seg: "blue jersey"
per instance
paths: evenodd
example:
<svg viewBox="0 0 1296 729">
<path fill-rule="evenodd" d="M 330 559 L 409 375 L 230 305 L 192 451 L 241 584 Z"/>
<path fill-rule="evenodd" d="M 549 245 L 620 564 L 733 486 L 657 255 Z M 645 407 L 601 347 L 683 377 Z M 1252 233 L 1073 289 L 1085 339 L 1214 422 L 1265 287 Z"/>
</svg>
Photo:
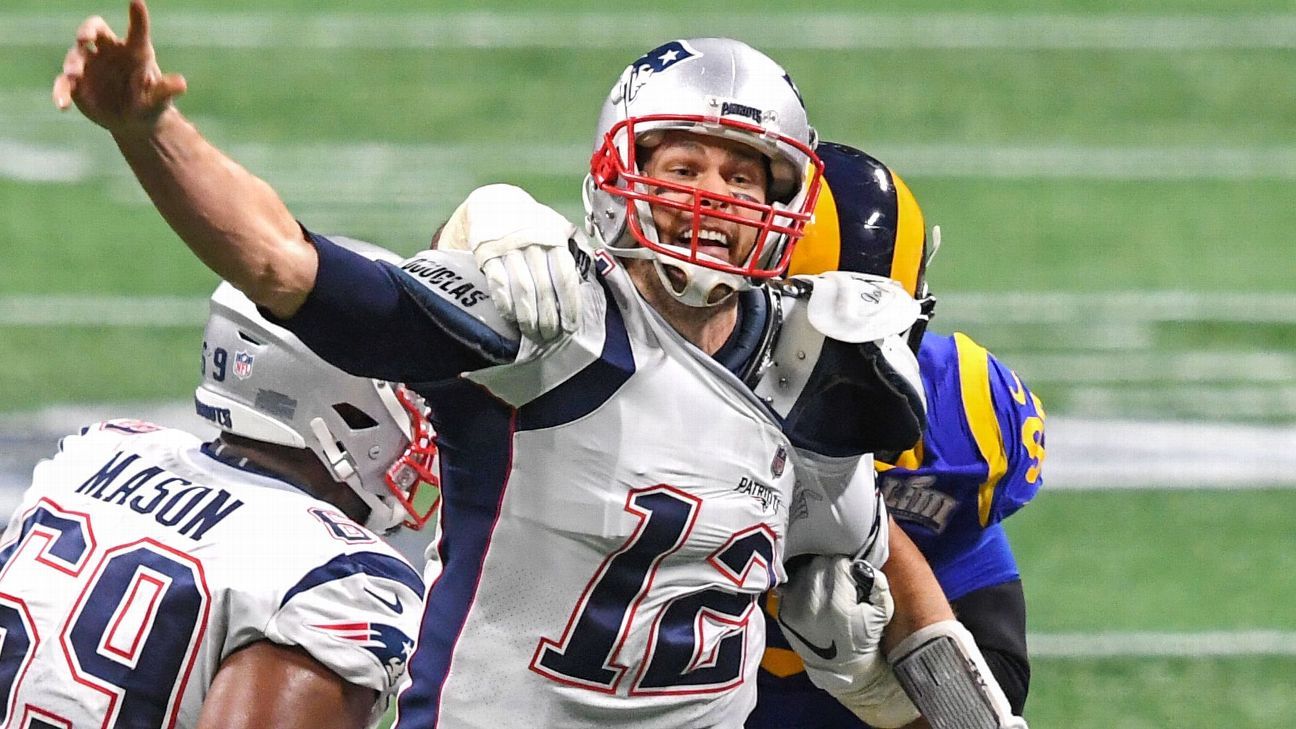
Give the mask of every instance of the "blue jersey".
<svg viewBox="0 0 1296 729">
<path fill-rule="evenodd" d="M 976 590 L 1019 578 L 1017 566 L 1000 521 L 1031 500 L 1042 484 L 1041 467 L 1045 452 L 1043 406 L 1016 374 L 966 335 L 925 334 L 918 356 L 928 409 L 926 430 L 916 447 L 900 455 L 894 466 L 878 462 L 879 482 L 891 514 L 922 551 L 950 601 Z M 809 682 L 799 657 L 790 649 L 770 616 L 778 607 L 772 599 L 767 605 L 768 645 L 759 676 L 758 705 L 746 729 L 864 726 L 848 710 Z"/>
</svg>

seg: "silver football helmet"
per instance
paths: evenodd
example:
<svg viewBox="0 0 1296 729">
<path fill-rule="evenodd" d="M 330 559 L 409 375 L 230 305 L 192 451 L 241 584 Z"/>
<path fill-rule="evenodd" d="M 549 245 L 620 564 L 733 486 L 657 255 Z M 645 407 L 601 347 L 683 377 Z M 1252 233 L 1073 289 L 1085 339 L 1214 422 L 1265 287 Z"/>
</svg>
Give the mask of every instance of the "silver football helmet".
<svg viewBox="0 0 1296 729">
<path fill-rule="evenodd" d="M 816 139 L 798 91 L 784 69 L 762 53 L 739 41 L 721 38 L 674 40 L 648 52 L 624 70 L 603 106 L 598 124 L 590 173 L 582 188 L 589 232 L 595 242 L 619 257 L 652 259 L 667 291 L 690 306 L 710 306 L 725 298 L 714 295 L 720 285 L 736 292 L 784 273 L 793 244 L 811 218 L 823 168 L 814 150 Z M 645 175 L 639 156 L 656 145 L 670 129 L 734 139 L 757 150 L 768 162 L 770 182 L 766 203 L 711 192 Z M 708 216 L 756 229 L 756 243 L 747 261 L 736 265 L 698 252 L 701 221 Z M 651 215 L 650 204 L 688 211 L 694 216 L 690 244 L 661 240 Z M 672 283 L 664 267 L 676 269 L 683 284 Z"/>
<path fill-rule="evenodd" d="M 436 446 L 420 400 L 400 385 L 350 375 L 320 359 L 291 332 L 266 320 L 248 298 L 228 283 L 221 283 L 212 296 L 203 345 L 203 380 L 194 393 L 197 412 L 223 431 L 254 440 L 296 448 L 307 448 L 313 451 L 336 481 L 346 483 L 371 510 L 365 526 L 382 534 L 402 524 L 420 529 L 435 511 L 438 481 L 432 467 Z M 378 248 L 382 256 L 365 249 L 366 255 L 400 261 L 395 255 Z"/>
</svg>

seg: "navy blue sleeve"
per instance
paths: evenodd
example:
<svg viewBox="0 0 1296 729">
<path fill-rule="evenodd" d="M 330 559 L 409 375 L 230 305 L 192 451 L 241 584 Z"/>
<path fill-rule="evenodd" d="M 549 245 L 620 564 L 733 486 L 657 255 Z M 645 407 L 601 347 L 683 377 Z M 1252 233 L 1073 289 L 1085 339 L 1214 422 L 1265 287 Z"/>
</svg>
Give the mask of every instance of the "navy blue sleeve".
<svg viewBox="0 0 1296 729">
<path fill-rule="evenodd" d="M 319 253 L 319 266 L 314 287 L 299 311 L 287 320 L 276 319 L 263 310 L 262 314 L 293 332 L 321 358 L 353 375 L 409 383 L 435 382 L 486 366 L 490 362 L 449 334 L 426 313 L 394 279 L 392 269 L 331 242 L 327 238 L 305 231 Z"/>
</svg>

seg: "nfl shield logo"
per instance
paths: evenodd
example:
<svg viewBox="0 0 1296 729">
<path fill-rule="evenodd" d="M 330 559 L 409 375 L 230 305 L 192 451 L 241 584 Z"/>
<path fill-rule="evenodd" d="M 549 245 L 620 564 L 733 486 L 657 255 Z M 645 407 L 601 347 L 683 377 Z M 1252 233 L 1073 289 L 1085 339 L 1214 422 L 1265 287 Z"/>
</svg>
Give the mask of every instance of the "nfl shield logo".
<svg viewBox="0 0 1296 729">
<path fill-rule="evenodd" d="M 773 477 L 778 478 L 783 475 L 786 463 L 787 455 L 786 449 L 781 445 L 777 446 L 770 468 Z"/>
<path fill-rule="evenodd" d="M 240 379 L 245 379 L 249 377 L 252 371 L 254 359 L 253 355 L 244 351 L 236 351 L 234 364 L 232 369 L 234 374 Z"/>
</svg>

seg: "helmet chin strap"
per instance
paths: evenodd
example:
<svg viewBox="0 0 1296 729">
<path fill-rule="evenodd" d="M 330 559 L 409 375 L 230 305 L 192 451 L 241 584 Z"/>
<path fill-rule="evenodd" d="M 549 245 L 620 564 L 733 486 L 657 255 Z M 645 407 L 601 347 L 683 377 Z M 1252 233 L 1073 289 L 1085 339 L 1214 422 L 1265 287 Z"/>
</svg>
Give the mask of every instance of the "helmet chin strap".
<svg viewBox="0 0 1296 729">
<path fill-rule="evenodd" d="M 722 303 L 735 293 L 752 287 L 750 280 L 743 276 L 713 269 L 676 259 L 671 259 L 639 245 L 630 232 L 627 226 L 621 237 L 633 242 L 633 248 L 613 247 L 611 252 L 625 257 L 650 259 L 663 286 L 672 297 L 687 306 L 698 308 L 706 308 Z M 641 201 L 634 201 L 634 210 L 643 233 L 656 244 L 670 247 L 687 256 L 689 252 L 678 246 L 662 243 L 648 203 Z M 712 300 L 718 287 L 727 287 L 730 293 Z M 671 276 L 668 268 L 673 269 L 683 280 L 682 288 Z"/>
<path fill-rule="evenodd" d="M 749 289 L 753 286 L 747 278 L 730 273 L 720 271 L 677 260 L 664 261 L 662 257 L 653 255 L 652 259 L 654 267 L 663 285 L 673 298 L 690 307 L 703 308 L 714 306 L 725 301 L 736 292 Z M 683 289 L 677 290 L 677 281 L 671 278 L 668 267 L 683 276 Z M 721 287 L 729 288 L 729 293 L 712 300 L 716 290 Z"/>
</svg>

